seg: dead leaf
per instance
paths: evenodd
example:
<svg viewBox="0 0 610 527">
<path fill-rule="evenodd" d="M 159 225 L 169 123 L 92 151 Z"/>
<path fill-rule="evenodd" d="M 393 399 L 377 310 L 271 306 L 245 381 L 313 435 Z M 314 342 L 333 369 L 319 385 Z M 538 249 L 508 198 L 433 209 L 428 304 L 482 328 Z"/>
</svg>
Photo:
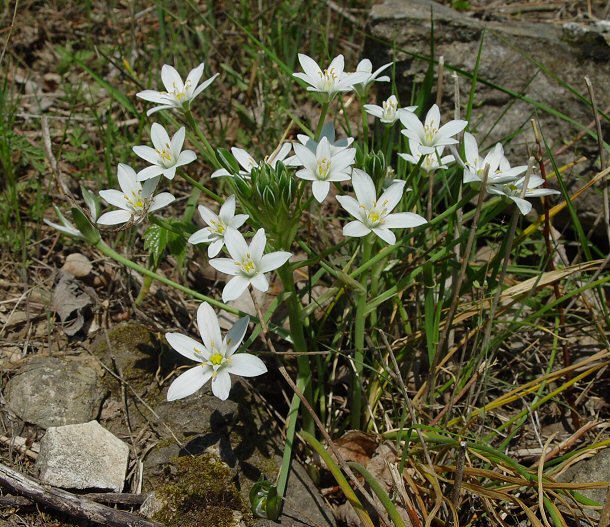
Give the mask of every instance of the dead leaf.
<svg viewBox="0 0 610 527">
<path fill-rule="evenodd" d="M 334 442 L 337 449 L 345 461 L 355 461 L 366 467 L 369 461 L 377 449 L 378 442 L 375 436 L 366 434 L 359 431 L 354 430 L 348 432 Z"/>
<path fill-rule="evenodd" d="M 84 327 L 85 320 L 85 316 L 87 309 L 92 303 L 92 298 L 86 290 L 91 290 L 69 273 L 61 272 L 61 277 L 55 288 L 53 296 L 53 309 L 57 314 L 63 326 L 64 332 L 69 336 L 73 336 Z"/>
</svg>

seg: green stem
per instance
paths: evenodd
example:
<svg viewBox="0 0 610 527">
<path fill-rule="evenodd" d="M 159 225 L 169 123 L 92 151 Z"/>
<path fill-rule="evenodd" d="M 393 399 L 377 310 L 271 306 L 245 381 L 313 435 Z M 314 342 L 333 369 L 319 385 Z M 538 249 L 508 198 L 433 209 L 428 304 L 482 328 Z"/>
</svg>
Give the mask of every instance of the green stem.
<svg viewBox="0 0 610 527">
<path fill-rule="evenodd" d="M 351 412 L 351 425 L 353 429 L 360 429 L 362 415 L 362 376 L 364 365 L 364 340 L 367 316 L 366 312 L 368 272 L 361 275 L 360 283 L 364 290 L 358 291 L 354 333 L 354 342 L 355 352 L 354 359 L 355 371 L 353 380 Z M 362 262 L 366 263 L 370 258 L 373 244 L 370 235 L 363 239 L 363 245 Z"/>
<path fill-rule="evenodd" d="M 205 152 L 206 157 L 209 163 L 217 169 L 222 167 L 217 160 L 215 155 L 214 150 L 209 142 L 196 122 L 190 110 L 185 111 L 185 117 L 188 123 L 195 132 L 198 138 L 204 146 Z"/>
<path fill-rule="evenodd" d="M 215 193 L 208 189 L 203 185 L 187 174 L 181 171 L 180 175 L 189 183 L 195 188 L 204 193 L 217 202 L 221 204 L 224 203 L 224 199 Z"/>
<path fill-rule="evenodd" d="M 361 105 L 362 122 L 363 130 L 363 135 L 364 155 L 367 156 L 369 149 L 369 134 L 368 119 L 368 115 L 363 105 Z"/>
<path fill-rule="evenodd" d="M 329 107 L 330 102 L 326 102 L 322 104 L 322 106 L 320 118 L 318 124 L 316 128 L 315 136 L 314 140 L 318 142 L 319 142 L 321 133 L 324 125 L 325 120 Z"/>
<path fill-rule="evenodd" d="M 277 272 L 284 285 L 284 289 L 289 295 L 287 299 L 290 329 L 294 350 L 297 354 L 297 366 L 298 370 L 296 384 L 298 389 L 311 401 L 311 372 L 309 360 L 306 354 L 307 350 L 307 344 L 304 332 L 304 322 L 302 308 L 294 284 L 291 267 L 283 265 Z M 286 441 L 282 462 L 277 482 L 277 491 L 280 498 L 285 496 L 296 430 L 296 426 L 300 404 L 300 399 L 295 392 L 292 399 L 287 421 L 288 421 Z M 303 419 L 305 429 L 311 433 L 315 430 L 312 418 L 307 413 Z"/>
</svg>

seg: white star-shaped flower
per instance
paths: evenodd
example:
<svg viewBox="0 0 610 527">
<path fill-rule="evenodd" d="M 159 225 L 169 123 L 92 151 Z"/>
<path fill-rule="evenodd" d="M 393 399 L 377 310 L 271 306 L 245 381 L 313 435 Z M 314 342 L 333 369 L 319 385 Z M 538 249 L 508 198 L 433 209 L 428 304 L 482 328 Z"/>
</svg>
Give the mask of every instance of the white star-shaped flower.
<svg viewBox="0 0 610 527">
<path fill-rule="evenodd" d="M 328 139 L 324 137 L 317 146 L 315 153 L 305 146 L 297 143 L 293 146 L 300 165 L 305 167 L 296 172 L 296 176 L 303 179 L 313 181 L 312 186 L 312 192 L 317 201 L 321 203 L 326 197 L 330 189 L 330 182 L 350 180 L 351 174 L 351 167 L 355 161 L 356 150 L 353 148 L 347 148 L 332 152 Z"/>
<path fill-rule="evenodd" d="M 260 168 L 260 164 L 245 150 L 237 147 L 232 147 L 231 152 L 241 167 L 239 174 L 245 179 L 249 179 L 253 169 Z M 284 161 L 286 157 L 290 152 L 292 147 L 290 143 L 283 143 L 281 147 L 265 158 L 263 161 L 274 169 L 279 161 Z M 233 174 L 224 168 L 220 168 L 213 172 L 211 176 L 213 178 L 225 176 L 233 176 Z"/>
<path fill-rule="evenodd" d="M 197 322 L 203 343 L 179 333 L 166 333 L 165 337 L 174 350 L 199 364 L 183 373 L 171 383 L 167 395 L 167 400 L 172 401 L 186 397 L 194 393 L 202 387 L 211 379 L 212 393 L 221 400 L 226 400 L 229 396 L 231 385 L 231 379 L 230 374 L 246 377 L 252 377 L 267 373 L 267 368 L 260 358 L 248 353 L 236 353 L 244 338 L 249 322 L 249 317 L 242 318 L 236 322 L 223 339 L 221 333 L 217 316 L 209 303 L 205 302 L 199 306 L 197 313 Z"/>
<path fill-rule="evenodd" d="M 176 168 L 190 163 L 196 159 L 196 153 L 190 150 L 182 150 L 185 138 L 185 128 L 181 127 L 171 139 L 163 126 L 157 123 L 153 123 L 151 130 L 151 138 L 154 148 L 143 145 L 133 147 L 134 153 L 152 165 L 140 171 L 137 175 L 139 181 L 143 181 L 161 175 L 172 181 L 175 176 Z"/>
<path fill-rule="evenodd" d="M 356 199 L 350 196 L 337 196 L 337 199 L 344 209 L 357 219 L 343 226 L 343 235 L 353 237 L 362 237 L 372 232 L 389 244 L 395 244 L 396 238 L 394 234 L 390 229 L 415 227 L 427 223 L 426 219 L 414 213 L 405 212 L 399 213 L 391 213 L 402 197 L 405 181 L 395 180 L 376 200 L 376 189 L 371 177 L 362 170 L 354 169 L 352 179 Z"/>
<path fill-rule="evenodd" d="M 144 220 L 148 213 L 154 212 L 166 206 L 175 200 L 174 196 L 166 191 L 153 196 L 154 192 L 159 181 L 158 177 L 145 181 L 143 185 L 137 180 L 137 176 L 133 168 L 125 164 L 119 164 L 117 172 L 118 180 L 121 191 L 113 189 L 99 191 L 100 196 L 108 203 L 120 209 L 102 214 L 97 220 L 98 224 L 111 225 L 129 222 L 139 223 Z"/>
<path fill-rule="evenodd" d="M 218 215 L 208 208 L 202 205 L 198 207 L 199 212 L 203 220 L 209 226 L 195 232 L 189 237 L 188 242 L 192 244 L 205 243 L 210 243 L 208 250 L 208 257 L 212 258 L 218 255 L 224 245 L 224 237 L 226 229 L 230 227 L 237 229 L 242 226 L 249 216 L 245 214 L 241 214 L 235 215 L 236 201 L 234 195 L 230 195 L 221 207 Z"/>
<path fill-rule="evenodd" d="M 343 55 L 339 55 L 333 59 L 327 69 L 322 71 L 318 64 L 310 57 L 304 54 L 299 53 L 298 56 L 303 72 L 294 73 L 293 75 L 309 84 L 307 91 L 318 92 L 326 95 L 329 101 L 336 93 L 351 91 L 357 83 L 365 82 L 369 79 L 370 74 L 366 72 L 346 73 L 344 70 L 344 59 Z"/>
<path fill-rule="evenodd" d="M 266 237 L 264 229 L 259 229 L 254 236 L 249 246 L 240 232 L 233 228 L 227 226 L 224 236 L 224 242 L 231 258 L 216 258 L 209 261 L 210 265 L 219 271 L 234 276 L 225 286 L 222 293 L 223 302 L 227 302 L 238 298 L 247 288 L 250 284 L 259 291 L 266 292 L 269 286 L 265 273 L 269 272 L 282 266 L 293 255 L 289 252 L 281 251 L 264 254 L 266 243 Z"/>
<path fill-rule="evenodd" d="M 207 88 L 219 74 L 216 74 L 198 86 L 204 70 L 204 63 L 200 63 L 197 67 L 190 71 L 185 82 L 183 82 L 181 77 L 175 68 L 169 65 L 163 65 L 161 72 L 161 77 L 166 91 L 145 90 L 136 94 L 136 96 L 147 101 L 159 104 L 146 112 L 148 116 L 160 110 L 168 109 L 189 110 L 191 101 Z"/>
<path fill-rule="evenodd" d="M 486 187 L 488 193 L 498 195 L 502 195 L 512 200 L 517 206 L 523 215 L 528 214 L 532 209 L 532 204 L 523 198 L 528 197 L 536 197 L 560 194 L 560 192 L 553 189 L 537 188 L 544 184 L 543 178 L 536 176 L 530 176 L 525 192 L 521 198 L 526 177 L 522 177 L 517 181 L 511 183 L 499 184 L 491 184 Z"/>
<path fill-rule="evenodd" d="M 408 162 L 415 165 L 421 163 L 420 167 L 428 174 L 440 169 L 447 169 L 447 164 L 453 162 L 455 159 L 453 155 L 441 156 L 445 147 L 438 147 L 433 153 L 424 155 L 419 152 L 419 143 L 409 139 L 409 146 L 412 153 L 411 154 L 401 153 L 397 154 Z M 425 158 L 421 161 L 422 156 Z"/>
<path fill-rule="evenodd" d="M 404 112 L 399 117 L 403 126 L 406 128 L 401 131 L 408 138 L 419 144 L 418 149 L 421 154 L 432 154 L 437 147 L 458 143 L 454 136 L 463 130 L 467 125 L 467 121 L 461 120 L 452 120 L 440 127 L 440 112 L 438 107 L 435 103 L 429 110 L 423 124 L 413 112 Z"/>
<path fill-rule="evenodd" d="M 367 112 L 377 118 L 379 118 L 382 123 L 389 125 L 393 125 L 400 117 L 403 112 L 413 112 L 418 106 L 413 106 L 398 108 L 398 100 L 393 94 L 385 101 L 383 101 L 382 106 L 371 104 L 365 104 L 364 107 Z"/>
<path fill-rule="evenodd" d="M 364 73 L 368 77 L 354 86 L 355 91 L 362 97 L 365 97 L 369 89 L 373 82 L 390 82 L 390 77 L 386 75 L 382 76 L 379 76 L 382 72 L 393 64 L 390 62 L 378 68 L 374 73 L 372 69 L 372 62 L 368 59 L 364 59 L 359 62 L 356 69 L 356 73 Z"/>
</svg>

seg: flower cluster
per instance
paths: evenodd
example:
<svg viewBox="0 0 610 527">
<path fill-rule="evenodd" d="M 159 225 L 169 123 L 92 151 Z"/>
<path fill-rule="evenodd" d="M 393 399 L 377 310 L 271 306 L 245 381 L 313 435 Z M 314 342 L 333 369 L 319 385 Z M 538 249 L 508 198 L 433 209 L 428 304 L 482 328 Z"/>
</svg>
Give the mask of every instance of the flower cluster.
<svg viewBox="0 0 610 527">
<path fill-rule="evenodd" d="M 250 286 L 265 293 L 269 288 L 267 274 L 287 264 L 293 254 L 287 250 L 267 251 L 268 237 L 272 248 L 290 249 L 294 236 L 275 236 L 273 217 L 267 225 L 255 217 L 259 213 L 290 219 L 289 232 L 301 217 L 272 193 L 271 186 L 290 199 L 300 199 L 310 189 L 312 198 L 322 204 L 336 187 L 336 200 L 352 219 L 342 227 L 343 236 L 361 238 L 371 234 L 369 248 L 378 238 L 390 246 L 399 242 L 394 230 L 420 227 L 428 221 L 415 212 L 408 211 L 409 195 L 405 195 L 406 180 L 398 178 L 384 156 L 387 149 L 368 155 L 368 135 L 363 139 L 364 148 L 356 148 L 352 136 L 337 140 L 333 121 L 323 122 L 330 103 L 340 94 L 354 91 L 360 98 L 365 111 L 362 129 L 368 134 L 367 114 L 380 121 L 386 138 L 394 136 L 394 126 L 399 124 L 410 151 L 397 154 L 414 167 L 410 175 L 444 170 L 455 161 L 463 168 L 463 184 L 486 184 L 486 192 L 511 199 L 524 215 L 533 207 L 525 198 L 558 193 L 543 186 L 542 178 L 525 174 L 527 166 L 511 167 L 499 143 L 483 157 L 473 135 L 465 131 L 468 121 L 456 119 L 441 124 L 440 108 L 434 104 L 421 121 L 416 106 L 401 106 L 396 95 L 390 95 L 380 106 L 367 103 L 368 93 L 374 82 L 388 82 L 390 78 L 383 74 L 392 64 L 386 64 L 374 71 L 370 60 L 361 61 L 354 72 L 345 72 L 344 56 L 338 54 L 324 70 L 310 56 L 299 54 L 298 59 L 303 71 L 294 73 L 323 103 L 322 115 L 314 136 L 299 134 L 294 142 L 283 142 L 267 157 L 258 161 L 244 149 L 233 146 L 230 151 L 218 150 L 225 166 L 215 169 L 210 178 L 228 177 L 236 192 L 225 199 L 217 212 L 201 204 L 198 209 L 205 226 L 190 235 L 189 244 L 208 244 L 207 252 L 210 266 L 229 277 L 222 291 L 222 302 L 236 301 Z M 120 189 L 101 190 L 98 194 L 115 209 L 101 214 L 90 193 L 83 191 L 93 221 L 100 225 L 137 224 L 176 200 L 170 192 L 155 193 L 160 181 L 170 184 L 177 174 L 192 180 L 184 171 L 198 157 L 193 150 L 184 149 L 187 129 L 180 127 L 172 137 L 160 123 L 152 123 L 150 130 L 151 145 L 133 146 L 133 152 L 148 164 L 138 172 L 124 163 L 118 164 L 117 177 Z M 168 400 L 180 399 L 192 394 L 211 380 L 212 393 L 224 401 L 229 395 L 232 375 L 252 377 L 268 371 L 260 359 L 248 353 L 237 353 L 248 327 L 249 317 L 240 318 L 223 339 L 216 313 L 207 302 L 198 307 L 197 319 L 201 342 L 180 333 L 166 333 L 166 339 L 177 352 L 199 364 L 177 377 L 169 387 Z M 192 124 L 191 104 L 216 78 L 217 74 L 200 84 L 204 69 L 203 62 L 189 73 L 185 81 L 172 66 L 163 65 L 161 79 L 166 91 L 145 90 L 136 94 L 140 99 L 157 104 L 146 115 L 163 110 L 175 110 Z M 58 211 L 61 224 L 48 223 L 66 234 L 82 238 L 87 237 Z M 267 211 L 258 210 L 244 198 L 256 192 Z M 343 185 L 351 185 L 355 196 L 341 194 Z M 239 232 L 249 219 L 253 223 L 250 232 Z M 237 214 L 238 207 L 251 214 Z M 305 212 L 305 204 L 297 212 Z M 261 225 L 272 226 L 266 231 Z M 452 155 L 444 155 L 446 148 Z"/>
</svg>

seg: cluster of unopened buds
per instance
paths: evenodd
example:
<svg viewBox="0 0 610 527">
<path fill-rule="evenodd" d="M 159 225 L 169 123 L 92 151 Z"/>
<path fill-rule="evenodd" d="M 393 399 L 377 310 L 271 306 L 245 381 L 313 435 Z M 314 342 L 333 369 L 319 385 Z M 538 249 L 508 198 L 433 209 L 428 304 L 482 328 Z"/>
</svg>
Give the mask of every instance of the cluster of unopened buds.
<svg viewBox="0 0 610 527">
<path fill-rule="evenodd" d="M 334 127 L 327 123 L 316 138 L 300 134 L 295 142 L 282 144 L 263 162 L 257 161 L 245 150 L 233 146 L 231 151 L 240 168 L 235 174 L 225 168 L 217 169 L 211 177 L 240 177 L 246 180 L 264 163 L 273 168 L 281 161 L 298 178 L 311 182 L 311 193 L 320 204 L 328 197 L 332 184 L 351 181 L 355 196 L 337 195 L 336 200 L 354 218 L 343 227 L 343 235 L 351 237 L 363 237 L 373 233 L 389 245 L 397 242 L 393 229 L 412 228 L 426 223 L 426 219 L 413 212 L 393 212 L 403 197 L 405 181 L 397 179 L 386 180 L 379 196 L 371 176 L 356 166 L 356 152 L 353 137 L 336 141 Z M 423 122 L 415 114 L 416 106 L 399 107 L 397 96 L 392 95 L 381 105 L 365 104 L 364 109 L 388 128 L 400 122 L 401 132 L 408 140 L 409 152 L 399 154 L 403 159 L 428 173 L 444 169 L 455 160 L 464 168 L 464 183 L 481 183 L 485 178 L 487 192 L 505 196 L 514 201 L 524 215 L 531 210 L 531 204 L 523 198 L 552 194 L 556 191 L 540 187 L 544 181 L 538 176 L 523 176 L 527 166 L 511 167 L 499 143 L 484 158 L 479 155 L 476 139 L 465 130 L 468 121 L 456 119 L 442 125 L 438 105 L 430 107 Z M 286 251 L 265 252 L 267 243 L 266 231 L 258 229 L 248 244 L 239 230 L 250 216 L 236 213 L 237 198 L 233 194 L 225 199 L 218 213 L 202 205 L 198 208 L 206 227 L 192 234 L 188 240 L 192 244 L 207 243 L 210 266 L 231 277 L 222 291 L 223 302 L 235 300 L 250 286 L 260 291 L 268 291 L 269 285 L 266 274 L 284 265 L 292 255 Z M 195 161 L 196 153 L 184 149 L 185 127 L 180 128 L 171 139 L 163 125 L 153 123 L 149 132 L 153 146 L 135 146 L 132 151 L 149 164 L 138 172 L 123 163 L 118 166 L 119 190 L 103 190 L 99 194 L 108 204 L 118 208 L 93 219 L 103 225 L 131 224 L 142 222 L 148 215 L 172 203 L 175 198 L 168 192 L 154 193 L 161 178 L 173 179 L 178 169 Z M 222 340 L 216 314 L 206 302 L 199 308 L 197 318 L 203 344 L 181 334 L 169 333 L 165 336 L 172 347 L 186 357 L 201 363 L 177 378 L 169 388 L 168 399 L 178 399 L 191 394 L 211 379 L 213 393 L 222 399 L 229 397 L 230 375 L 255 376 L 266 372 L 261 360 L 247 353 L 235 354 L 247 330 L 248 318 L 241 318 Z M 293 73 L 327 106 L 338 94 L 355 90 L 364 103 L 373 82 L 388 82 L 390 77 L 380 74 L 392 65 L 386 64 L 374 72 L 370 60 L 362 60 L 353 73 L 344 72 L 344 56 L 338 55 L 324 70 L 308 55 L 298 54 L 303 72 Z M 184 82 L 176 70 L 168 65 L 163 66 L 161 76 L 165 91 L 144 90 L 136 95 L 157 105 L 146 114 L 168 109 L 189 112 L 192 101 L 210 85 L 216 75 L 199 85 L 204 69 L 203 63 L 191 71 Z M 464 161 L 456 147 L 463 132 Z M 62 216 L 63 231 L 74 235 Z M 224 247 L 229 257 L 218 257 Z M 452 149 L 452 155 L 443 155 L 446 148 Z"/>
</svg>

